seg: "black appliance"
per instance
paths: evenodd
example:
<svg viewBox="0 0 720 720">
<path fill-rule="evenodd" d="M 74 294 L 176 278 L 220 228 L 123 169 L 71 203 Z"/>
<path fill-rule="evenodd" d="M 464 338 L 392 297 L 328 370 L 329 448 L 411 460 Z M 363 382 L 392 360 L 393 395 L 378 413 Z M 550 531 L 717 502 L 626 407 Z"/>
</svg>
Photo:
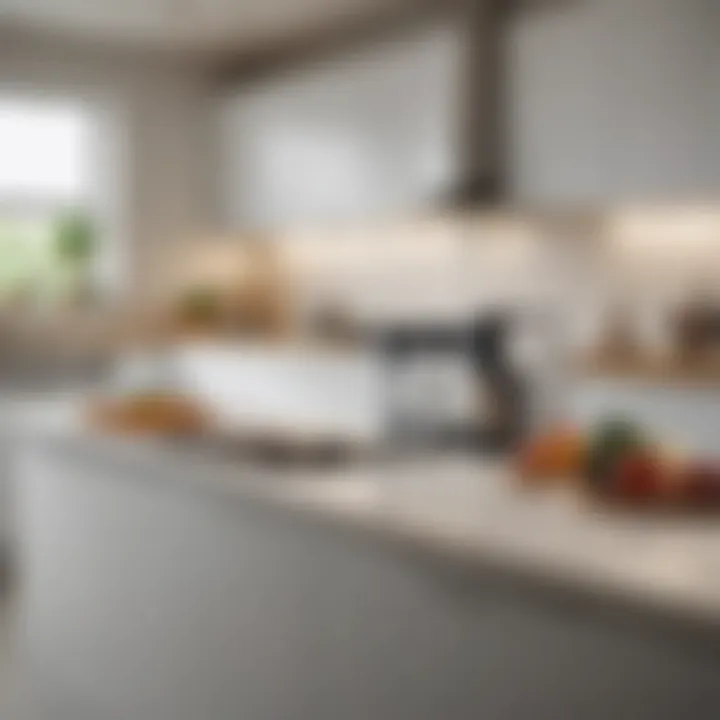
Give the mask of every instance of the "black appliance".
<svg viewBox="0 0 720 720">
<path fill-rule="evenodd" d="M 513 319 L 511 313 L 498 312 L 480 315 L 461 323 L 431 323 L 398 325 L 385 328 L 376 335 L 386 363 L 386 419 L 389 444 L 396 448 L 417 445 L 425 447 L 475 449 L 486 452 L 509 452 L 521 442 L 526 430 L 528 407 L 526 385 L 510 359 L 509 344 L 513 328 Z M 398 403 L 398 391 L 403 385 L 403 376 L 420 357 L 450 356 L 464 364 L 469 377 L 468 392 L 473 393 L 474 413 L 460 422 L 418 423 L 416 418 Z M 413 389 L 419 397 L 432 390 L 428 387 L 419 386 Z"/>
</svg>

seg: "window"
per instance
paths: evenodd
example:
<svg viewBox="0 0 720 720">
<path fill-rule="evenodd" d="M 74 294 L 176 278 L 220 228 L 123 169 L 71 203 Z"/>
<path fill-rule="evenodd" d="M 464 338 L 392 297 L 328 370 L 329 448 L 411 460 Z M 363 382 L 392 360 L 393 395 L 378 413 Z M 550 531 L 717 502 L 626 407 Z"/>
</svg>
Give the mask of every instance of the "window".
<svg viewBox="0 0 720 720">
<path fill-rule="evenodd" d="M 53 298 L 74 288 L 89 276 L 89 266 L 95 239 L 87 236 L 93 232 L 92 187 L 93 165 L 93 118 L 84 106 L 66 102 L 5 96 L 0 96 L 0 298 L 17 297 L 32 301 Z M 85 232 L 85 254 L 77 253 L 74 259 L 65 250 L 73 244 L 67 241 L 67 234 Z"/>
</svg>

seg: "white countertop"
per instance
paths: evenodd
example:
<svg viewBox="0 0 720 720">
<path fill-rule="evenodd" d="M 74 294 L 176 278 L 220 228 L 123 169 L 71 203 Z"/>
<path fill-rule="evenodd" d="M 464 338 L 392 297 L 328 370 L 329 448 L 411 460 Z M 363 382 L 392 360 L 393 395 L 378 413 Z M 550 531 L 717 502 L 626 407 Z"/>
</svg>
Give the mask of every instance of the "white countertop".
<svg viewBox="0 0 720 720">
<path fill-rule="evenodd" d="M 247 499 L 262 500 L 345 525 L 401 540 L 431 551 L 516 572 L 572 590 L 629 603 L 636 608 L 661 611 L 682 619 L 720 623 L 720 518 L 701 521 L 600 513 L 569 490 L 536 493 L 519 491 L 508 466 L 468 456 L 431 456 L 337 469 L 265 469 L 243 462 L 177 449 L 156 443 L 78 436 L 50 441 L 50 449 L 56 446 L 81 460 L 86 455 L 97 461 L 142 463 L 142 474 Z"/>
</svg>

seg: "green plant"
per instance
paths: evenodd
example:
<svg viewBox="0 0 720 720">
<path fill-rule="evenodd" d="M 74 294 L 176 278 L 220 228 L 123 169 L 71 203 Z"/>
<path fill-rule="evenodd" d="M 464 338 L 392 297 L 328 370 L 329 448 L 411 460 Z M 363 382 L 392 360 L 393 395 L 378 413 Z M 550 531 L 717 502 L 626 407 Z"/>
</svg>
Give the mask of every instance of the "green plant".
<svg viewBox="0 0 720 720">
<path fill-rule="evenodd" d="M 57 216 L 53 224 L 53 251 L 59 265 L 61 284 L 75 303 L 86 304 L 92 301 L 95 295 L 91 275 L 91 264 L 95 257 L 97 246 L 97 232 L 93 220 L 85 213 L 75 210 L 68 210 Z"/>
<path fill-rule="evenodd" d="M 64 264 L 76 267 L 85 266 L 92 260 L 95 254 L 97 241 L 97 233 L 94 223 L 87 214 L 76 211 L 66 211 L 55 220 L 55 250 L 58 257 Z"/>
</svg>

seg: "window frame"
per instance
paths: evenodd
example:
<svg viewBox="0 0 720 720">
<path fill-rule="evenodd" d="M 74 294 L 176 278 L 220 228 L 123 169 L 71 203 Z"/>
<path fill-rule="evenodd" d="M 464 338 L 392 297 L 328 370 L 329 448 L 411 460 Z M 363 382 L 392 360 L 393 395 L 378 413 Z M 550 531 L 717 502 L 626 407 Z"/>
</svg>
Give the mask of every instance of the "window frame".
<svg viewBox="0 0 720 720">
<path fill-rule="evenodd" d="M 55 106 L 76 108 L 90 123 L 88 173 L 81 199 L 73 200 L 51 192 L 28 193 L 19 190 L 15 193 L 0 191 L 0 215 L 16 216 L 20 219 L 36 217 L 51 219 L 66 211 L 86 212 L 98 228 L 99 249 L 90 269 L 90 274 L 99 284 L 103 293 L 118 285 L 118 267 L 108 268 L 108 258 L 117 259 L 116 242 L 108 242 L 113 233 L 115 223 L 108 216 L 108 207 L 111 202 L 115 208 L 116 198 L 100 197 L 97 190 L 100 178 L 107 177 L 108 172 L 117 175 L 119 167 L 106 168 L 102 164 L 107 161 L 107 154 L 98 141 L 98 135 L 108 130 L 114 131 L 114 119 L 110 117 L 113 105 L 107 92 L 85 89 L 57 87 L 53 86 L 50 90 L 42 84 L 29 83 L 25 84 L 0 83 L 0 100 L 27 104 L 36 107 L 45 105 L 51 108 Z M 113 176 L 111 189 L 117 191 L 117 179 Z"/>
</svg>

